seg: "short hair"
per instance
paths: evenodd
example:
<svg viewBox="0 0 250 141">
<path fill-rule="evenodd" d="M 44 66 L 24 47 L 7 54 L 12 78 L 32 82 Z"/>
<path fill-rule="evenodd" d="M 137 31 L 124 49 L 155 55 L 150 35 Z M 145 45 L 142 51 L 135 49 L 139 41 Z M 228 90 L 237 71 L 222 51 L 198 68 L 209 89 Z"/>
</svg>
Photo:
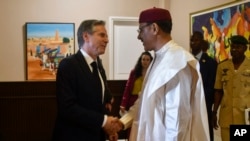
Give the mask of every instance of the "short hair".
<svg viewBox="0 0 250 141">
<path fill-rule="evenodd" d="M 203 40 L 204 38 L 203 39 L 203 34 L 199 31 L 194 31 L 192 36 L 194 36 L 198 37 L 199 40 Z"/>
<path fill-rule="evenodd" d="M 159 21 L 155 22 L 162 30 L 162 31 L 166 33 L 171 34 L 172 28 L 172 20 L 167 20 L 165 21 Z"/>
<path fill-rule="evenodd" d="M 250 43 L 248 41 L 244 36 L 240 35 L 233 35 L 229 40 L 230 44 L 238 44 L 245 45 L 245 46 Z"/>
<path fill-rule="evenodd" d="M 81 23 L 78 29 L 77 34 L 78 44 L 79 48 L 83 45 L 85 41 L 84 41 L 82 36 L 84 32 L 86 32 L 90 34 L 94 33 L 93 32 L 93 27 L 99 25 L 105 25 L 105 21 L 93 19 L 89 20 L 86 20 Z"/>
</svg>

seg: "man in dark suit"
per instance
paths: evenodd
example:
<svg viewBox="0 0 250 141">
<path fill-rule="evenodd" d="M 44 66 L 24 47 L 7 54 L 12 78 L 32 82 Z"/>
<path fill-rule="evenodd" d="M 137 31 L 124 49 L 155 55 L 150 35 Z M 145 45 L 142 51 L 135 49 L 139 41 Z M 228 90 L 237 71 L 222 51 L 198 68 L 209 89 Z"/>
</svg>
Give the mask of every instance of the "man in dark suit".
<svg viewBox="0 0 250 141">
<path fill-rule="evenodd" d="M 105 141 L 107 134 L 111 139 L 109 140 L 117 140 L 117 134 L 115 130 L 114 121 L 119 119 L 108 115 L 108 113 L 111 109 L 111 105 L 112 97 L 107 86 L 105 71 L 100 60 L 99 55 L 104 54 L 108 41 L 108 37 L 104 21 L 96 20 L 86 20 L 81 23 L 78 29 L 77 35 L 79 47 L 79 51 L 75 54 L 62 60 L 59 66 L 56 79 L 56 92 L 58 108 L 58 112 L 53 137 L 53 141 Z M 92 68 L 93 61 L 97 63 L 96 77 L 94 74 L 94 68 Z"/>
<path fill-rule="evenodd" d="M 208 55 L 206 52 L 209 46 L 208 42 L 203 39 L 203 35 L 201 32 L 195 31 L 191 37 L 190 42 L 191 50 L 193 55 L 199 60 L 200 66 L 200 70 L 202 77 L 204 89 L 206 103 L 208 116 L 209 125 L 210 139 L 212 141 L 214 140 L 213 130 L 212 119 L 212 107 L 214 99 L 214 87 L 215 79 L 216 75 L 217 63 L 214 59 L 209 56 Z"/>
</svg>

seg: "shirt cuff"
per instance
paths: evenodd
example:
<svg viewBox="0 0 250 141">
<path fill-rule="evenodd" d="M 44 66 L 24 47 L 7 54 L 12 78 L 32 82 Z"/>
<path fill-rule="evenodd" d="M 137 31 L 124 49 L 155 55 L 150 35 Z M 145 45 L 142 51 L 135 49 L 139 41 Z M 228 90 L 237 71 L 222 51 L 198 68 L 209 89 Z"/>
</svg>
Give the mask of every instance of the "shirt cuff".
<svg viewBox="0 0 250 141">
<path fill-rule="evenodd" d="M 131 127 L 133 121 L 133 117 L 129 114 L 126 114 L 120 118 L 120 120 L 123 124 L 124 125 L 124 129 L 122 130 L 125 130 L 130 127 Z"/>
<path fill-rule="evenodd" d="M 107 115 L 104 115 L 104 118 L 102 126 L 103 128 L 105 124 L 106 124 L 107 120 Z"/>
</svg>

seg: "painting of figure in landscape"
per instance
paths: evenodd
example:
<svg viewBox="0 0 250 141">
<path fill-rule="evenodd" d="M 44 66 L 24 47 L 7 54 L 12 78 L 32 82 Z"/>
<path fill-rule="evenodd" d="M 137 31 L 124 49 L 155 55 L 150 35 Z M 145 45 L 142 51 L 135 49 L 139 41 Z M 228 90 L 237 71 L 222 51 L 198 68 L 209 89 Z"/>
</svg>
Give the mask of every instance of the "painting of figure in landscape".
<svg viewBox="0 0 250 141">
<path fill-rule="evenodd" d="M 74 41 L 75 43 L 74 34 L 74 23 L 26 23 L 26 50 L 27 60 L 26 65 L 27 63 L 27 80 L 55 80 L 56 76 L 57 69 L 59 64 L 62 59 L 71 55 L 74 54 Z"/>
</svg>

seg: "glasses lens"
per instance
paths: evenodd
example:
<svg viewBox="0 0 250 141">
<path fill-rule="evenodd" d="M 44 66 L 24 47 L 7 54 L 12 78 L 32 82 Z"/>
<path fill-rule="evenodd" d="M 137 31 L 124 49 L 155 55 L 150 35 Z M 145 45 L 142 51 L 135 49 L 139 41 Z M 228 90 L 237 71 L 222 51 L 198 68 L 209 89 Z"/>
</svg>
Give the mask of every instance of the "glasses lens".
<svg viewBox="0 0 250 141">
<path fill-rule="evenodd" d="M 150 23 L 147 24 L 140 27 L 139 28 L 138 30 L 137 28 L 137 32 L 140 34 L 144 28 L 152 24 Z"/>
</svg>

